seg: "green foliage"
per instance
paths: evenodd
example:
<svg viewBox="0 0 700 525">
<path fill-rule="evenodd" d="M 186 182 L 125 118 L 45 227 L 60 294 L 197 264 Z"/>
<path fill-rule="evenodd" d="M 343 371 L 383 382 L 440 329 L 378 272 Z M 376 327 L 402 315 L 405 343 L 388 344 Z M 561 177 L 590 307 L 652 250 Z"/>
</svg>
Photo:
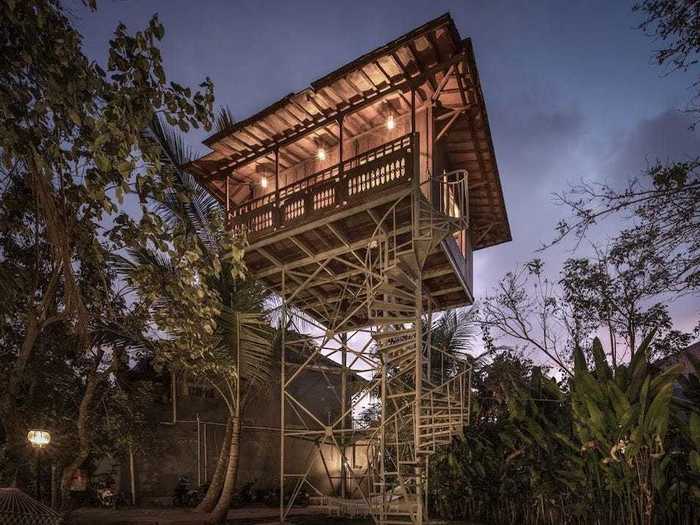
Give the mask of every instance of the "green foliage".
<svg viewBox="0 0 700 525">
<path fill-rule="evenodd" d="M 171 173 L 162 169 L 161 150 L 144 131 L 156 114 L 182 129 L 212 126 L 213 85 L 207 78 L 196 91 L 166 79 L 159 47 L 165 30 L 155 15 L 141 31 L 131 32 L 122 24 L 117 25 L 103 61 L 95 62 L 82 53 L 83 40 L 58 0 L 33 0 L 0 2 L 0 34 L 2 38 L 0 98 L 0 292 L 0 420 L 9 460 L 0 465 L 10 481 L 22 477 L 27 425 L 47 425 L 53 432 L 52 455 L 66 465 L 80 466 L 94 449 L 95 435 L 111 401 L 119 405 L 118 377 L 128 362 L 152 351 L 144 335 L 151 327 L 146 303 L 123 296 L 116 277 L 106 263 L 111 255 L 125 249 L 140 250 L 146 247 L 167 251 L 174 243 L 162 219 L 147 204 L 153 199 L 161 199 L 171 186 Z M 85 2 L 84 16 L 95 8 L 94 2 Z"/>
<path fill-rule="evenodd" d="M 189 159 L 180 137 L 158 119 L 153 119 L 147 136 L 161 149 L 162 169 L 169 173 L 173 185 L 151 204 L 166 225 L 171 242 L 161 249 L 154 247 L 130 251 L 124 256 L 113 256 L 113 264 L 143 303 L 153 324 L 165 337 L 159 342 L 155 363 L 170 370 L 182 371 L 209 383 L 218 391 L 234 417 L 252 390 L 269 380 L 272 349 L 272 332 L 264 311 L 265 294 L 257 283 L 245 279 L 244 250 L 245 240 L 224 228 L 222 208 L 197 181 L 180 167 Z"/>
<path fill-rule="evenodd" d="M 474 384 L 478 392 L 475 420 L 450 450 L 431 461 L 431 494 L 434 511 L 445 517 L 496 523 L 620 523 L 642 524 L 663 523 L 690 523 L 698 517 L 700 421 L 697 400 L 699 383 L 697 376 L 680 376 L 680 365 L 658 368 L 647 360 L 654 337 L 651 333 L 641 344 L 630 363 L 612 370 L 607 363 L 600 340 L 594 339 L 590 350 L 594 357 L 592 367 L 587 366 L 582 348 L 576 349 L 573 376 L 561 384 L 513 354 L 500 354 L 476 373 Z"/>
</svg>

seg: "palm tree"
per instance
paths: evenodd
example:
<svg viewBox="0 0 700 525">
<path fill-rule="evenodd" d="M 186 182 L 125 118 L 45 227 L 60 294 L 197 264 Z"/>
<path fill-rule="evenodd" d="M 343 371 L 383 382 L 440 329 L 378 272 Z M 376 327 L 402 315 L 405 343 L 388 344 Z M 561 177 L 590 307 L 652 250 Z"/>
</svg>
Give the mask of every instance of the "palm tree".
<svg viewBox="0 0 700 525">
<path fill-rule="evenodd" d="M 154 206 L 172 232 L 176 242 L 195 247 L 202 256 L 205 264 L 218 270 L 204 274 L 203 288 L 210 294 L 202 300 L 213 307 L 213 333 L 205 340 L 209 342 L 206 350 L 183 354 L 181 346 L 174 349 L 171 339 L 163 341 L 161 351 L 170 361 L 210 384 L 225 403 L 229 414 L 224 442 L 210 487 L 198 510 L 211 513 L 208 521 L 215 523 L 225 518 L 230 504 L 237 477 L 240 441 L 240 424 L 247 401 L 270 379 L 272 356 L 271 329 L 265 309 L 266 293 L 256 281 L 237 278 L 236 268 L 228 254 L 231 248 L 221 206 L 192 176 L 180 167 L 189 162 L 189 154 L 180 136 L 156 119 L 147 133 L 161 147 L 163 175 L 172 181 L 170 189 Z M 130 251 L 127 256 L 116 259 L 115 264 L 126 279 L 138 288 L 138 274 L 147 266 L 152 277 L 161 280 L 163 293 L 152 304 L 155 315 L 164 315 L 177 310 L 179 297 L 166 292 L 166 284 L 176 279 L 179 268 L 162 253 L 152 250 Z M 228 112 L 222 122 L 233 121 Z M 169 333 L 170 339 L 181 334 Z"/>
<path fill-rule="evenodd" d="M 473 340 L 476 335 L 477 328 L 475 308 L 450 310 L 444 313 L 431 324 L 429 335 L 431 346 L 431 351 L 429 355 L 429 380 L 435 384 L 440 384 L 449 379 L 455 374 L 460 363 L 472 363 L 477 360 L 469 353 L 473 346 Z"/>
</svg>

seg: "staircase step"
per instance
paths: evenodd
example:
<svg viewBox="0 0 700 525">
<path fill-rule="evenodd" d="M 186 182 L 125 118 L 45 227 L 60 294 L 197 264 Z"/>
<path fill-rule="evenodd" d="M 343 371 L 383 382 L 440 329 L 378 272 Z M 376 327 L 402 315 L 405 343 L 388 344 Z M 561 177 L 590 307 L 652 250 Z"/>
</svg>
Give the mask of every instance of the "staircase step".
<svg viewBox="0 0 700 525">
<path fill-rule="evenodd" d="M 408 347 L 415 348 L 415 341 L 412 337 L 411 339 L 405 338 L 405 340 L 397 343 L 393 343 L 379 346 L 383 353 L 390 353 L 396 350 L 404 349 Z"/>
<path fill-rule="evenodd" d="M 416 312 L 415 304 L 404 304 L 395 302 L 391 302 L 375 300 L 370 303 L 369 309 L 374 310 L 380 310 L 401 311 L 405 311 Z"/>
<path fill-rule="evenodd" d="M 382 340 L 389 339 L 393 337 L 410 334 L 415 334 L 415 329 L 405 329 L 390 331 L 383 332 L 375 334 L 372 336 L 376 341 Z"/>
<path fill-rule="evenodd" d="M 368 318 L 372 320 L 372 324 L 376 325 L 399 324 L 405 324 L 414 322 L 416 318 L 410 317 L 370 317 Z"/>
<path fill-rule="evenodd" d="M 398 266 L 394 266 L 386 271 L 385 273 L 389 278 L 399 282 L 405 286 L 410 289 L 415 289 L 416 284 L 414 278 L 400 267 Z"/>
<path fill-rule="evenodd" d="M 385 358 L 385 363 L 402 368 L 415 365 L 415 355 L 413 351 L 409 351 L 405 353 L 397 356 L 389 357 Z"/>
<path fill-rule="evenodd" d="M 409 291 L 399 288 L 388 283 L 382 283 L 376 290 L 376 292 L 381 293 L 385 293 L 392 296 L 399 297 L 406 300 L 415 301 L 415 295 Z"/>
</svg>

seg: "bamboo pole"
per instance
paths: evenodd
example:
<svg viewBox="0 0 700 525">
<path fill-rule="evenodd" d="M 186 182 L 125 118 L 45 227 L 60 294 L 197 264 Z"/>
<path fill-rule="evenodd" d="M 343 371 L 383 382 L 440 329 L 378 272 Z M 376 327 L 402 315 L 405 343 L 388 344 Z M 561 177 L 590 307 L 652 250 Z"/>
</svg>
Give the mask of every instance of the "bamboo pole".
<svg viewBox="0 0 700 525">
<path fill-rule="evenodd" d="M 197 486 L 200 487 L 201 485 L 201 431 L 199 414 L 197 412 L 196 416 L 197 430 Z"/>
<path fill-rule="evenodd" d="M 347 416 L 345 416 L 347 409 L 347 333 L 340 334 L 341 344 L 341 362 L 342 366 L 341 385 L 341 413 L 343 417 L 341 425 L 344 430 L 347 428 Z M 344 432 L 341 436 L 342 455 L 341 462 L 341 475 L 340 494 L 342 498 L 346 498 L 347 471 L 345 459 L 347 451 L 346 445 L 347 439 Z"/>
<path fill-rule="evenodd" d="M 136 506 L 136 499 L 135 478 L 134 457 L 133 450 L 131 445 L 129 445 L 129 462 L 130 478 L 131 498 L 131 502 L 132 506 Z"/>
<path fill-rule="evenodd" d="M 416 501 L 417 505 L 416 512 L 416 525 L 423 525 L 423 503 L 422 466 L 420 460 L 419 452 L 421 444 L 420 424 L 421 418 L 421 399 L 423 367 L 422 358 L 422 278 L 419 273 L 416 284 L 415 293 L 415 327 L 416 349 L 415 378 L 415 403 L 414 430 L 415 434 L 414 443 L 414 454 L 416 463 L 415 470 Z M 415 201 L 417 207 L 417 198 Z M 417 213 L 417 209 L 413 212 Z"/>
<path fill-rule="evenodd" d="M 280 524 L 284 524 L 284 493 L 285 447 L 285 385 L 286 381 L 285 376 L 285 352 L 287 315 L 286 306 L 286 271 L 283 267 L 282 272 L 282 295 L 281 338 L 280 378 L 280 426 L 281 430 L 280 435 L 280 483 L 279 520 Z"/>
<path fill-rule="evenodd" d="M 171 390 L 172 412 L 172 422 L 174 425 L 177 421 L 177 403 L 176 399 L 177 395 L 176 382 L 176 372 L 171 370 Z"/>
</svg>

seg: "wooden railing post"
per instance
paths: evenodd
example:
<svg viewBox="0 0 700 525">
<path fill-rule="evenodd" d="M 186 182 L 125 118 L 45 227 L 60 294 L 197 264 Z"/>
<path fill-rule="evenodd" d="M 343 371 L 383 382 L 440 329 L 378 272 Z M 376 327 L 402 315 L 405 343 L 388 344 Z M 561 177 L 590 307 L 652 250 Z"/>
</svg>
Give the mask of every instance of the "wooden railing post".
<svg viewBox="0 0 700 525">
<path fill-rule="evenodd" d="M 275 196 L 272 213 L 273 213 L 272 220 L 274 229 L 282 226 L 282 218 L 280 206 L 279 179 L 279 147 L 275 147 L 275 153 Z"/>
<path fill-rule="evenodd" d="M 336 206 L 343 206 L 347 200 L 347 183 L 345 175 L 344 141 L 344 134 L 343 115 L 338 119 L 339 133 L 339 153 L 338 176 L 338 181 L 334 188 Z"/>
</svg>

